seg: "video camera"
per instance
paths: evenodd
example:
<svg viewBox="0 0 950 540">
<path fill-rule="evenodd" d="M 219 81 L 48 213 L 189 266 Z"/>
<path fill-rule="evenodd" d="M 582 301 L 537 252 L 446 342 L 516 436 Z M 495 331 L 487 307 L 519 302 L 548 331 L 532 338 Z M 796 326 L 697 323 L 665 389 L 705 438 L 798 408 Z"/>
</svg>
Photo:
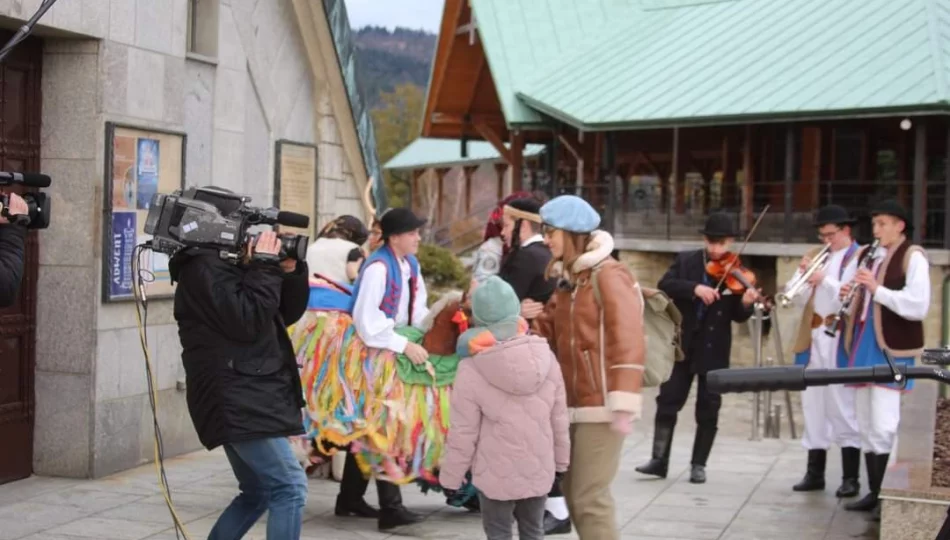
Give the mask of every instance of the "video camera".
<svg viewBox="0 0 950 540">
<path fill-rule="evenodd" d="M 9 216 L 9 194 L 0 194 L 0 216 L 7 218 L 13 223 L 25 226 L 29 229 L 47 229 L 50 223 L 50 199 L 44 192 L 25 192 L 20 195 L 29 207 L 26 215 Z M 41 174 L 0 172 L 0 186 L 5 186 L 18 184 L 27 187 L 45 188 L 50 186 L 51 180 L 49 176 Z"/>
<path fill-rule="evenodd" d="M 278 224 L 293 227 L 304 228 L 309 226 L 309 216 L 272 208 L 265 209 L 248 206 L 251 198 L 235 194 L 222 188 L 208 186 L 175 191 L 169 195 L 157 193 L 153 196 L 144 227 L 144 233 L 152 235 L 151 250 L 172 256 L 182 249 L 192 247 L 218 249 L 222 257 L 235 261 L 239 259 L 248 241 L 256 238 L 256 234 L 248 235 L 248 229 L 256 225 L 271 225 Z M 282 260 L 288 258 L 305 262 L 309 239 L 306 235 L 285 234 L 280 236 L 280 251 L 278 257 Z"/>
</svg>

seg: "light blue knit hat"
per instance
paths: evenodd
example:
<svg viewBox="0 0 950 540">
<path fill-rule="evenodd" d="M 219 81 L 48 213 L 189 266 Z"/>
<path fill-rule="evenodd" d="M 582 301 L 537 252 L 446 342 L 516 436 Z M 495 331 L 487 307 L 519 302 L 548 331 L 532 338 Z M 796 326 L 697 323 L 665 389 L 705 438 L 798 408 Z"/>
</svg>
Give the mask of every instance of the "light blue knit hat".
<svg viewBox="0 0 950 540">
<path fill-rule="evenodd" d="M 501 323 L 512 322 L 516 321 L 520 315 L 520 302 L 512 287 L 502 279 L 497 276 L 491 276 L 477 285 L 472 295 L 472 314 L 476 326 L 486 327 Z"/>
<path fill-rule="evenodd" d="M 601 219 L 597 211 L 583 199 L 574 195 L 562 195 L 552 199 L 542 206 L 539 213 L 543 223 L 551 227 L 573 233 L 585 234 L 596 230 L 600 224 Z"/>
</svg>

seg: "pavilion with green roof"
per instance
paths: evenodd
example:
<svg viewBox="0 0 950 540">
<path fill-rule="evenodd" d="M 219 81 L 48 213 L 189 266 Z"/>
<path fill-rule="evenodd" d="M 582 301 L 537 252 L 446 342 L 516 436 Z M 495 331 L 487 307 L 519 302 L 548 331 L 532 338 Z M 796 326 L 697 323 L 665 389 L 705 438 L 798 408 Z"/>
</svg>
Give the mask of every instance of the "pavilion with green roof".
<svg viewBox="0 0 950 540">
<path fill-rule="evenodd" d="M 874 200 L 893 195 L 913 212 L 916 240 L 932 247 L 950 247 L 947 153 L 950 104 L 950 0 L 549 0 L 531 3 L 511 0 L 446 0 L 426 101 L 421 136 L 429 138 L 486 141 L 512 166 L 517 184 L 526 144 L 546 145 L 554 192 L 580 192 L 603 211 L 609 227 L 619 236 L 662 239 L 695 238 L 695 227 L 712 208 L 734 212 L 746 228 L 766 206 L 770 208 L 753 242 L 813 243 L 810 219 L 817 206 L 837 202 L 864 220 Z"/>
</svg>

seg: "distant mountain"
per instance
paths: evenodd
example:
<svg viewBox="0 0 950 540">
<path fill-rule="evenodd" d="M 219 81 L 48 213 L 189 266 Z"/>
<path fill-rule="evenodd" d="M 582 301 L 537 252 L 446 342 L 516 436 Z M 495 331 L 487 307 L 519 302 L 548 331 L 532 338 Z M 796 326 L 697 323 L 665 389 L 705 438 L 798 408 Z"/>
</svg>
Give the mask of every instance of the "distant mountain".
<svg viewBox="0 0 950 540">
<path fill-rule="evenodd" d="M 379 95 L 384 92 L 391 92 L 398 84 L 411 83 L 423 89 L 427 87 L 437 40 L 437 35 L 425 31 L 400 28 L 390 31 L 383 27 L 368 26 L 355 31 L 355 40 L 357 49 L 359 77 L 370 107 L 374 108 L 380 104 Z"/>
</svg>

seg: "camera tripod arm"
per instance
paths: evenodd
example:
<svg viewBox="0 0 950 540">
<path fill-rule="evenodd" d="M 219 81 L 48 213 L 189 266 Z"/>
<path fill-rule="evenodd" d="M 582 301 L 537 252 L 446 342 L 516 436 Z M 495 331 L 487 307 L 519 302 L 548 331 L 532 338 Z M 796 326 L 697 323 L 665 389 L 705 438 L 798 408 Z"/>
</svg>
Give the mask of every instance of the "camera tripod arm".
<svg viewBox="0 0 950 540">
<path fill-rule="evenodd" d="M 828 369 L 806 369 L 802 366 L 788 366 L 756 368 L 722 369 L 709 372 L 707 376 L 707 383 L 709 390 L 718 393 L 739 393 L 784 390 L 798 391 L 813 386 L 825 386 L 837 384 L 900 384 L 901 380 L 920 379 L 936 380 L 950 385 L 950 372 L 935 366 L 896 366 L 882 365 L 873 367 Z"/>
<path fill-rule="evenodd" d="M 0 62 L 2 62 L 6 57 L 17 45 L 28 37 L 32 32 L 33 28 L 40 18 L 54 5 L 57 0 L 44 0 L 36 12 L 24 25 L 20 27 L 11 39 L 0 50 Z"/>
</svg>

